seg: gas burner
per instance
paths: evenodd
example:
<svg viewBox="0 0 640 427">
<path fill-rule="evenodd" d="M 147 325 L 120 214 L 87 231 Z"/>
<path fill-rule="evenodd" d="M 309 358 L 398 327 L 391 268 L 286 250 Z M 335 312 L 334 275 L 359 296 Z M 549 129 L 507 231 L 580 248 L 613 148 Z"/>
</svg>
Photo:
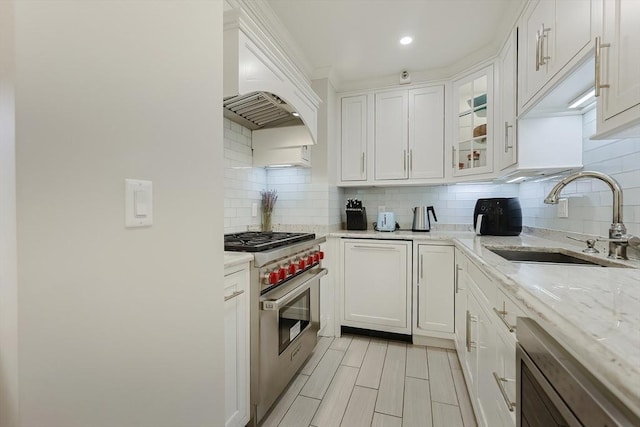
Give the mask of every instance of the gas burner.
<svg viewBox="0 0 640 427">
<path fill-rule="evenodd" d="M 298 233 L 276 232 L 245 232 L 225 235 L 225 250 L 230 251 L 257 252 L 263 251 L 304 241 L 315 239 L 315 234 L 311 233 Z"/>
</svg>

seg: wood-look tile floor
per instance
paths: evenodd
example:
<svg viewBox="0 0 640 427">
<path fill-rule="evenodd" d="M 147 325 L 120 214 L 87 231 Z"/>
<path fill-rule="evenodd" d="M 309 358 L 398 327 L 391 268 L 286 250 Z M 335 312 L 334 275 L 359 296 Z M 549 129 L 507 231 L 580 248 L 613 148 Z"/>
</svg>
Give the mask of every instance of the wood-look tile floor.
<svg viewBox="0 0 640 427">
<path fill-rule="evenodd" d="M 328 426 L 357 427 L 477 427 L 462 373 L 455 351 L 432 347 L 426 347 L 362 336 L 344 336 L 339 338 L 320 337 L 312 355 L 276 403 L 261 425 L 265 427 L 324 427 Z"/>
</svg>

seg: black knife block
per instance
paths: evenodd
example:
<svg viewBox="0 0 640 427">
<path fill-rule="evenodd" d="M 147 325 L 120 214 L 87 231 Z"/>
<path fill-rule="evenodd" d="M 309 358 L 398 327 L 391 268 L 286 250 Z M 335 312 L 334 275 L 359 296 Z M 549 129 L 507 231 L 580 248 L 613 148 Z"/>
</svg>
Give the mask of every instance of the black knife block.
<svg viewBox="0 0 640 427">
<path fill-rule="evenodd" d="M 367 224 L 366 207 L 354 209 L 346 208 L 347 226 L 347 230 L 367 230 Z"/>
</svg>

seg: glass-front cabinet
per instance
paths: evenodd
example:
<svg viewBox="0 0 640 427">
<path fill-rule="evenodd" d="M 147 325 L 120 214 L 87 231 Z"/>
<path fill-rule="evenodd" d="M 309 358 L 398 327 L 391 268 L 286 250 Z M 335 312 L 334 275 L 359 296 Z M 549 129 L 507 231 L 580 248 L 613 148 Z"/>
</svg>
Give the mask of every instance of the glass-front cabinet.
<svg viewBox="0 0 640 427">
<path fill-rule="evenodd" d="M 477 72 L 455 81 L 453 85 L 454 125 L 452 153 L 452 166 L 454 170 L 453 176 L 460 176 L 473 175 L 492 172 L 493 168 L 493 66 L 489 66 Z"/>
</svg>

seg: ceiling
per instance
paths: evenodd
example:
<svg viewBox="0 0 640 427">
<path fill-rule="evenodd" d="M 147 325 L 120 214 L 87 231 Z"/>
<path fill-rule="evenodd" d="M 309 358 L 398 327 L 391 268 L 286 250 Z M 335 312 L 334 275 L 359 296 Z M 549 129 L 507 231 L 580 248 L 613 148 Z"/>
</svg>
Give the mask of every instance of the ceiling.
<svg viewBox="0 0 640 427">
<path fill-rule="evenodd" d="M 473 61 L 477 62 L 496 53 L 516 19 L 524 0 L 266 0 L 314 71 L 312 78 L 331 76 L 337 81 L 348 84 L 392 76 L 399 76 L 402 70 L 407 70 L 411 73 L 438 70 L 446 73 L 455 69 L 456 64 Z M 399 38 L 409 34 L 414 40 L 412 44 L 405 46 L 400 45 Z"/>
</svg>

